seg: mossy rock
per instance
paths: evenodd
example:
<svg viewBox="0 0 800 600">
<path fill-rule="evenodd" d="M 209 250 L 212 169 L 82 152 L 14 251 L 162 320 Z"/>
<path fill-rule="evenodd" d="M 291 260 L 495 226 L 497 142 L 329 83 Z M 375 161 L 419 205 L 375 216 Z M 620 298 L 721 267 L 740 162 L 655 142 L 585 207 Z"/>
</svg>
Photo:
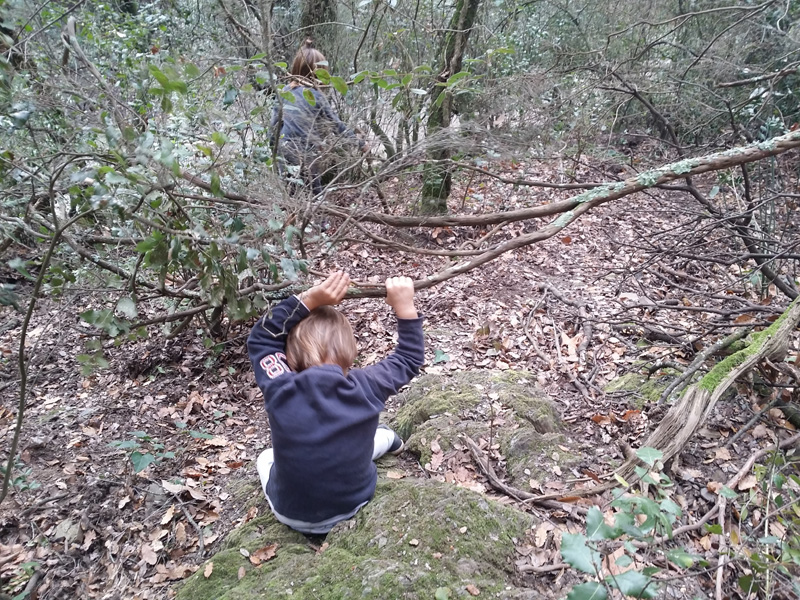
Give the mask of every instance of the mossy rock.
<svg viewBox="0 0 800 600">
<path fill-rule="evenodd" d="M 430 480 L 385 480 L 381 479 L 373 499 L 353 519 L 339 524 L 326 538 L 327 546 L 323 552 L 317 552 L 308 539 L 277 522 L 271 515 L 254 519 L 230 533 L 220 552 L 210 559 L 214 564 L 210 577 L 204 577 L 205 565 L 179 588 L 176 600 L 246 600 L 258 598 L 304 598 L 319 600 L 409 598 L 434 598 L 437 588 L 450 588 L 450 598 L 470 598 L 465 586 L 474 585 L 487 597 L 516 599 L 541 597 L 531 590 L 516 587 L 514 573 L 515 546 L 525 541 L 535 523 L 530 515 L 495 502 L 471 491 Z M 254 550 L 278 543 L 276 556 L 256 568 L 239 549 Z M 241 566 L 246 572 L 240 580 L 238 574 Z"/>
<path fill-rule="evenodd" d="M 646 403 L 658 403 L 663 392 L 676 376 L 674 370 L 669 372 L 660 377 L 648 377 L 644 374 L 633 372 L 628 373 L 617 378 L 612 381 L 606 386 L 604 392 L 609 393 L 620 392 L 624 391 L 633 392 L 632 399 L 632 403 L 636 408 L 641 409 Z"/>
<path fill-rule="evenodd" d="M 432 458 L 431 443 L 434 439 L 445 454 L 463 448 L 461 436 L 466 435 L 477 441 L 481 436 L 489 442 L 499 444 L 499 452 L 506 460 L 506 478 L 511 485 L 526 489 L 531 478 L 548 479 L 556 463 L 563 471 L 581 462 L 580 453 L 563 449 L 573 447 L 569 438 L 561 433 L 562 427 L 559 415 L 552 403 L 535 382 L 535 378 L 531 373 L 523 371 L 467 372 L 441 376 L 430 375 L 419 378 L 397 399 L 400 406 L 391 424 L 406 441 L 408 450 L 419 456 L 420 463 L 426 465 Z"/>
</svg>

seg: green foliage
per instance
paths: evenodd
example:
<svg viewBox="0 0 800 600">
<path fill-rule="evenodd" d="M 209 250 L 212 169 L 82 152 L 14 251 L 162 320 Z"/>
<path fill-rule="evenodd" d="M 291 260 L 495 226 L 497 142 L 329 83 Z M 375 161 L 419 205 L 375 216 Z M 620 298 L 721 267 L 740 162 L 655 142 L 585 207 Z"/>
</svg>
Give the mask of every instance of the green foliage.
<svg viewBox="0 0 800 600">
<path fill-rule="evenodd" d="M 638 549 L 629 541 L 652 542 L 655 535 L 662 534 L 669 539 L 672 534 L 672 526 L 681 514 L 680 507 L 669 498 L 670 480 L 662 473 L 640 469 L 637 474 L 653 491 L 655 499 L 631 490 L 620 493 L 610 505 L 614 510 L 614 523 L 610 526 L 598 507 L 590 507 L 586 519 L 586 534 L 562 534 L 561 554 L 565 562 L 577 570 L 600 579 L 604 553 L 609 553 L 621 546 L 625 553 L 614 560 L 617 568 L 627 568 L 636 562 Z M 655 598 L 659 587 L 652 577 L 659 569 L 642 570 L 632 568 L 618 574 L 605 576 L 601 581 L 590 581 L 574 587 L 567 598 L 577 600 L 606 598 L 612 589 L 617 589 L 625 595 L 641 598 Z M 679 548 L 670 548 L 662 552 L 673 562 L 687 568 L 702 560 Z M 644 447 L 637 450 L 637 456 L 652 469 L 658 465 L 663 454 L 656 449 Z"/>
<path fill-rule="evenodd" d="M 16 459 L 12 471 L 12 476 L 10 480 L 12 488 L 19 492 L 30 491 L 38 489 L 42 486 L 40 483 L 32 479 L 33 469 Z M 0 479 L 5 477 L 6 462 L 4 462 L 0 467 Z"/>
<path fill-rule="evenodd" d="M 166 451 L 164 444 L 153 438 L 145 432 L 141 431 L 132 431 L 128 433 L 132 436 L 130 439 L 113 441 L 109 445 L 112 447 L 128 452 L 128 456 L 135 473 L 137 474 L 143 471 L 153 464 L 157 465 L 166 459 L 171 459 L 175 458 L 175 453 L 171 451 Z"/>
</svg>

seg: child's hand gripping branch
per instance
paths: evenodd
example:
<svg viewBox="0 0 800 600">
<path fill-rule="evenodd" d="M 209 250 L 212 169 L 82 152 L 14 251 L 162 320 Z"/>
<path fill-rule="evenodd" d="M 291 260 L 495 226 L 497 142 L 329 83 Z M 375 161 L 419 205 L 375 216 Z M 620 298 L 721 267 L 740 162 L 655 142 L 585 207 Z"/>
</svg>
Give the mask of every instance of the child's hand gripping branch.
<svg viewBox="0 0 800 600">
<path fill-rule="evenodd" d="M 303 292 L 299 296 L 300 300 L 305 304 L 309 311 L 313 311 L 317 307 L 325 305 L 336 305 L 340 303 L 344 297 L 350 284 L 350 279 L 348 274 L 341 271 L 333 272 L 323 283 L 314 286 Z"/>
<path fill-rule="evenodd" d="M 418 316 L 414 303 L 414 294 L 415 292 L 413 282 L 409 277 L 392 277 L 386 280 L 386 288 L 387 292 L 386 303 L 390 305 L 394 310 L 398 318 L 405 319 L 416 319 Z"/>
</svg>

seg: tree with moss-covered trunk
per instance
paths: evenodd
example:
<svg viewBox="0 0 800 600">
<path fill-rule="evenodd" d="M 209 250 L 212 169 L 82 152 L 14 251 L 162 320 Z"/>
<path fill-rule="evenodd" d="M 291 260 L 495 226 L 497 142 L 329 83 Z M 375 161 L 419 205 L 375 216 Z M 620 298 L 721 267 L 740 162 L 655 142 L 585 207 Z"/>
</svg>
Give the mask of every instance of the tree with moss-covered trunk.
<svg viewBox="0 0 800 600">
<path fill-rule="evenodd" d="M 429 138 L 433 140 L 428 156 L 432 161 L 426 165 L 424 170 L 421 209 L 423 213 L 441 214 L 447 212 L 447 199 L 450 193 L 452 176 L 450 168 L 442 162 L 450 157 L 451 150 L 447 144 L 436 141 L 436 134 L 450 125 L 452 111 L 453 95 L 446 85 L 450 78 L 461 71 L 462 67 L 464 52 L 480 6 L 480 0 L 458 0 L 442 44 L 443 67 L 436 79 L 431 95 L 431 107 L 427 122 Z"/>
<path fill-rule="evenodd" d="M 326 48 L 325 54 L 330 55 L 330 50 L 336 38 L 337 4 L 336 0 L 303 0 L 300 21 L 300 42 L 308 38 L 313 40 L 317 48 Z"/>
</svg>

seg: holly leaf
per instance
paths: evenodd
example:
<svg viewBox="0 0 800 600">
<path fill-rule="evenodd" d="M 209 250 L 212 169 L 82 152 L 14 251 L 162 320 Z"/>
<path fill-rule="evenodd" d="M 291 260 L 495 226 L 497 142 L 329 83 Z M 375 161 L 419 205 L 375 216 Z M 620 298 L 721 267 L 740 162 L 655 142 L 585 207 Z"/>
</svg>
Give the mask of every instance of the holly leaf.
<svg viewBox="0 0 800 600">
<path fill-rule="evenodd" d="M 137 310 L 135 301 L 131 298 L 125 297 L 119 300 L 117 304 L 117 309 L 121 314 L 127 318 L 132 319 L 137 316 Z"/>
<path fill-rule="evenodd" d="M 589 539 L 594 540 L 605 539 L 607 540 L 614 539 L 621 534 L 620 530 L 605 523 L 603 515 L 597 507 L 594 506 L 589 509 L 586 519 L 586 530 Z"/>
<path fill-rule="evenodd" d="M 634 570 L 630 570 L 615 576 L 606 578 L 606 582 L 612 587 L 619 589 L 622 594 L 626 596 L 632 596 L 638 599 L 648 599 L 656 597 L 657 591 L 656 587 L 652 582 L 651 578 L 641 573 Z"/>
<path fill-rule="evenodd" d="M 574 587 L 567 596 L 567 600 L 605 600 L 607 597 L 607 591 L 604 585 L 597 582 L 589 582 Z"/>
<path fill-rule="evenodd" d="M 562 537 L 561 552 L 563 560 L 574 568 L 586 573 L 594 574 L 600 569 L 600 554 L 595 550 L 590 549 L 586 544 L 587 538 L 582 534 L 573 534 L 565 533 Z"/>
</svg>

